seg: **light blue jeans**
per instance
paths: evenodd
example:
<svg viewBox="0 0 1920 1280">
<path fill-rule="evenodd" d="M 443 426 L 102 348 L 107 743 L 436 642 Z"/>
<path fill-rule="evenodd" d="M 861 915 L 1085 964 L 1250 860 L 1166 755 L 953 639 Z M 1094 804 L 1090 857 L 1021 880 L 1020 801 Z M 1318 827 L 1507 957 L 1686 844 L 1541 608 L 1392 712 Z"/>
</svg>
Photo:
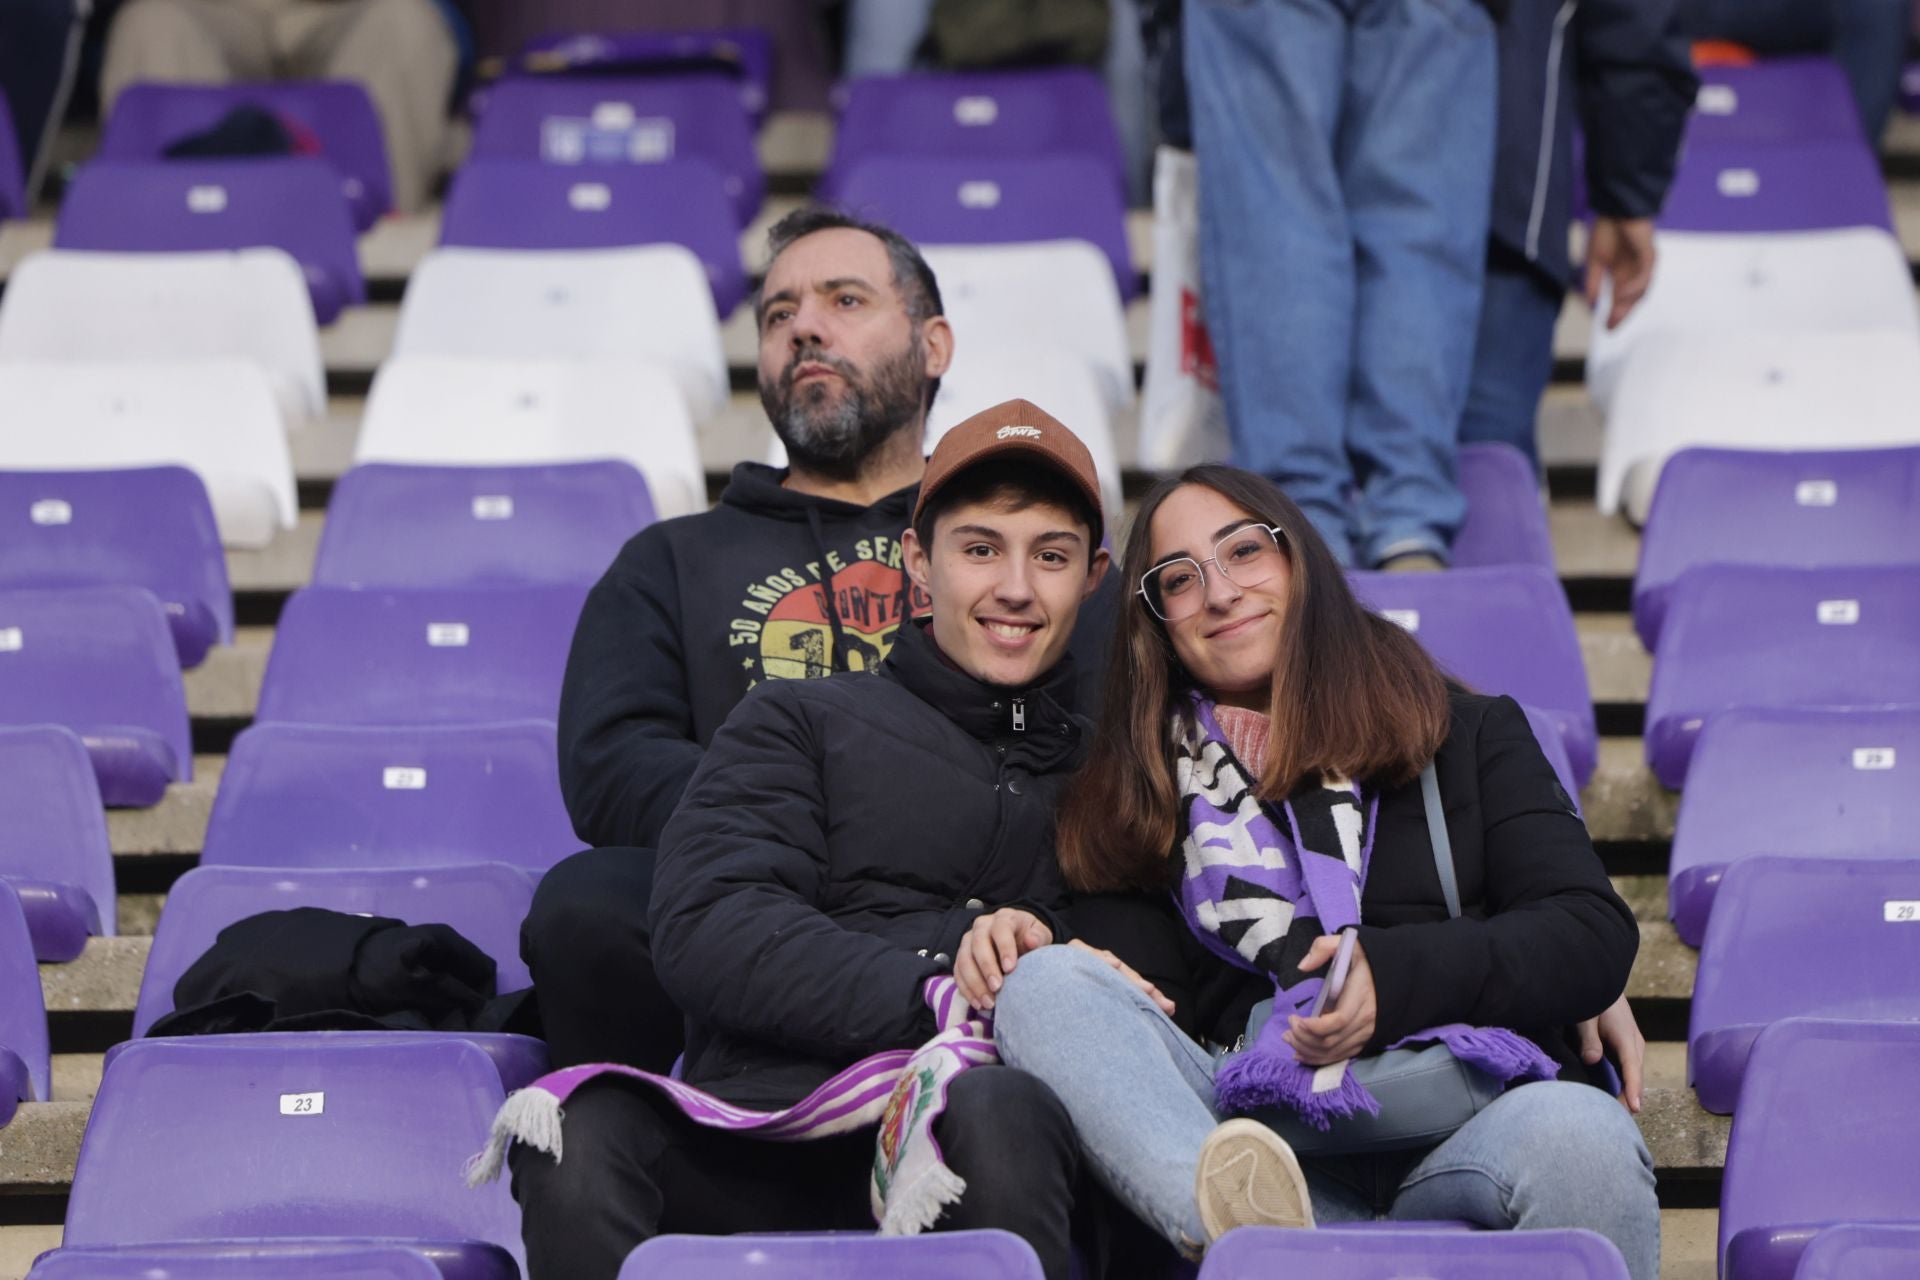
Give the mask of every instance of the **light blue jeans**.
<svg viewBox="0 0 1920 1280">
<path fill-rule="evenodd" d="M 1494 155 L 1497 64 L 1494 25 L 1477 0 L 1188 0 L 1184 21 L 1187 78 L 1198 167 L 1203 298 L 1238 463 L 1277 480 L 1314 522 L 1339 560 L 1368 566 L 1408 551 L 1444 556 L 1465 511 L 1455 480 L 1454 446 L 1473 358 L 1490 216 Z"/>
<path fill-rule="evenodd" d="M 995 1038 L 1003 1061 L 1040 1077 L 1067 1106 L 1093 1169 L 1112 1193 L 1179 1249 L 1205 1240 L 1194 1192 L 1200 1146 L 1222 1118 L 1212 1105 L 1215 1056 L 1193 1042 L 1160 1010 L 1104 962 L 1080 949 L 1052 945 L 1022 956 L 995 1003 Z M 1630 1115 L 1618 1101 L 1585 1084 L 1546 1082 L 1520 1087 L 1494 1101 L 1446 1141 L 1428 1151 L 1302 1160 L 1318 1222 L 1365 1220 L 1464 1220 L 1489 1229 L 1587 1228 L 1608 1237 L 1624 1255 L 1634 1280 L 1658 1280 L 1659 1216 L 1651 1158 Z"/>
</svg>

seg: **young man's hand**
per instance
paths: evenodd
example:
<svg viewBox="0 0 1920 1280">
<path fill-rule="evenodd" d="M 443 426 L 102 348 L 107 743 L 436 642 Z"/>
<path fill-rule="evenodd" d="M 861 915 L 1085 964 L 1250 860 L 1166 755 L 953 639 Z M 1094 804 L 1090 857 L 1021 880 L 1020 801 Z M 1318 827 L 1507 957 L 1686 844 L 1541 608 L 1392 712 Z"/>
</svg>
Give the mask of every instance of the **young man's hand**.
<svg viewBox="0 0 1920 1280">
<path fill-rule="evenodd" d="M 983 1012 L 990 1011 L 1006 974 L 1014 969 L 1018 956 L 1052 943 L 1053 936 L 1050 929 L 1032 913 L 1018 908 L 1003 908 L 978 917 L 960 944 L 955 960 L 954 973 L 961 993 L 972 1007 Z"/>
<path fill-rule="evenodd" d="M 1597 306 L 1603 280 L 1609 278 L 1612 282 L 1611 306 L 1604 325 L 1610 330 L 1622 323 L 1644 296 L 1652 280 L 1655 262 L 1654 224 L 1651 219 L 1622 219 L 1599 217 L 1595 221 L 1588 249 L 1584 296 L 1590 307 Z"/>
<path fill-rule="evenodd" d="M 1301 1063 L 1314 1068 L 1356 1057 L 1373 1036 L 1377 1013 L 1376 994 L 1365 952 L 1356 938 L 1345 983 L 1334 1007 L 1317 1017 L 1289 1016 L 1289 1028 L 1283 1036 Z M 1328 964 L 1339 950 L 1339 935 L 1325 935 L 1316 940 L 1297 968 L 1307 974 Z"/>
</svg>

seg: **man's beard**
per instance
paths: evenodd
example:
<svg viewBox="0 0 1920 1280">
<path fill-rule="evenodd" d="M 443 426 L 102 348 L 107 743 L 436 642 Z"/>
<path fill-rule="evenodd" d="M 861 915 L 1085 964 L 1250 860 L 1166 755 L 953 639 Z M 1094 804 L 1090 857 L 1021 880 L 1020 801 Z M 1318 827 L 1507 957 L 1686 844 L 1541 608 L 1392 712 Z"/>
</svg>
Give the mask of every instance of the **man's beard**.
<svg viewBox="0 0 1920 1280">
<path fill-rule="evenodd" d="M 915 332 L 899 355 L 879 361 L 868 378 L 851 362 L 810 347 L 793 354 L 776 383 L 759 382 L 762 404 L 793 466 L 839 480 L 853 480 L 873 453 L 921 413 L 928 383 L 924 371 L 924 348 Z M 823 379 L 795 389 L 794 378 L 800 364 L 823 364 L 839 375 L 840 386 Z"/>
</svg>

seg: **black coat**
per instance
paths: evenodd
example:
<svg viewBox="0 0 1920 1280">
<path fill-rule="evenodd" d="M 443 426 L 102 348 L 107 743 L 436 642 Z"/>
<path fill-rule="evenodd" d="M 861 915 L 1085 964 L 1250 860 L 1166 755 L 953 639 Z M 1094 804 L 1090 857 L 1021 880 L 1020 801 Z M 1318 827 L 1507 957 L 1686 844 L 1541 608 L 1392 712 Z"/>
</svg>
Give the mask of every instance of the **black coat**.
<svg viewBox="0 0 1920 1280">
<path fill-rule="evenodd" d="M 1508 1027 L 1531 1038 L 1562 1064 L 1562 1080 L 1587 1080 L 1591 1070 L 1579 1061 L 1572 1025 L 1602 1012 L 1623 992 L 1637 949 L 1637 923 L 1615 890 L 1519 707 L 1511 698 L 1453 693 L 1451 731 L 1434 761 L 1463 903 L 1460 919 L 1448 919 L 1417 781 L 1382 795 L 1359 933 L 1377 992 L 1377 1024 L 1370 1051 L 1423 1028 L 1455 1022 Z M 1169 893 L 1085 896 L 1069 910 L 1074 933 L 1091 945 L 1109 948 L 1149 978 L 1179 1007 L 1174 1019 L 1194 1038 L 1230 1045 L 1242 1034 L 1253 1003 L 1272 995 L 1272 983 L 1219 960 L 1192 936 Z"/>
<path fill-rule="evenodd" d="M 1065 899 L 1052 842 L 1057 795 L 1082 753 L 1084 726 L 1073 714 L 1074 670 L 1065 660 L 1034 688 L 1012 691 L 979 683 L 946 662 L 921 623 L 903 628 L 878 674 L 763 683 L 749 694 L 712 740 L 665 834 L 656 866 L 650 916 L 658 977 L 690 1021 L 684 1078 L 736 1102 L 765 1106 L 795 1102 L 836 1071 L 873 1052 L 919 1045 L 936 1030 L 920 994 L 926 978 L 950 969 L 960 939 L 981 912 L 1015 904 L 1033 909 L 1066 937 L 1055 910 Z"/>
</svg>

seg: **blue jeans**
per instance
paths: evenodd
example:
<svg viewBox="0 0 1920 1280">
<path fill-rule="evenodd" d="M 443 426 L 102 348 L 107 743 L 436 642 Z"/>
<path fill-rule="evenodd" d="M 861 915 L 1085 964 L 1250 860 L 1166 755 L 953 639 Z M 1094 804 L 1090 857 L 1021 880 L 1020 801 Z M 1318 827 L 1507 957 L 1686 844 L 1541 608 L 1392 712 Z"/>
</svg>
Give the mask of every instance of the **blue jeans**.
<svg viewBox="0 0 1920 1280">
<path fill-rule="evenodd" d="M 1476 0 L 1190 0 L 1185 9 L 1186 64 L 1200 184 L 1202 292 L 1238 463 L 1275 479 L 1301 505 L 1342 562 L 1378 563 L 1394 554 L 1420 550 L 1442 556 L 1465 511 L 1454 477 L 1454 446 L 1471 367 L 1490 219 L 1497 65 L 1493 23 Z"/>
<path fill-rule="evenodd" d="M 1838 62 L 1848 77 L 1868 139 L 1877 144 L 1896 101 L 1912 12 L 1909 0 L 1694 0 L 1689 15 L 1694 35 L 1736 41 L 1764 54 L 1825 52 Z"/>
<path fill-rule="evenodd" d="M 1003 1062 L 1035 1075 L 1066 1105 L 1089 1161 L 1104 1185 L 1148 1225 L 1189 1253 L 1205 1239 L 1194 1194 L 1200 1146 L 1222 1117 L 1213 1108 L 1215 1056 L 1190 1040 L 1160 1010 L 1101 960 L 1079 949 L 1053 945 L 1022 956 L 995 1003 L 995 1037 Z M 1493 1102 L 1447 1140 L 1430 1150 L 1374 1156 L 1301 1159 L 1317 1220 L 1465 1220 L 1487 1229 L 1588 1228 L 1608 1237 L 1623 1253 L 1634 1280 L 1658 1280 L 1659 1216 L 1651 1158 L 1630 1115 L 1618 1101 L 1585 1084 L 1546 1082 L 1519 1087 Z"/>
<path fill-rule="evenodd" d="M 1487 271 L 1467 403 L 1461 420 L 1459 438 L 1462 443 L 1495 441 L 1518 447 L 1539 469 L 1536 429 L 1540 400 L 1553 375 L 1553 334 L 1566 294 L 1516 256 L 1498 250 Z"/>
</svg>

